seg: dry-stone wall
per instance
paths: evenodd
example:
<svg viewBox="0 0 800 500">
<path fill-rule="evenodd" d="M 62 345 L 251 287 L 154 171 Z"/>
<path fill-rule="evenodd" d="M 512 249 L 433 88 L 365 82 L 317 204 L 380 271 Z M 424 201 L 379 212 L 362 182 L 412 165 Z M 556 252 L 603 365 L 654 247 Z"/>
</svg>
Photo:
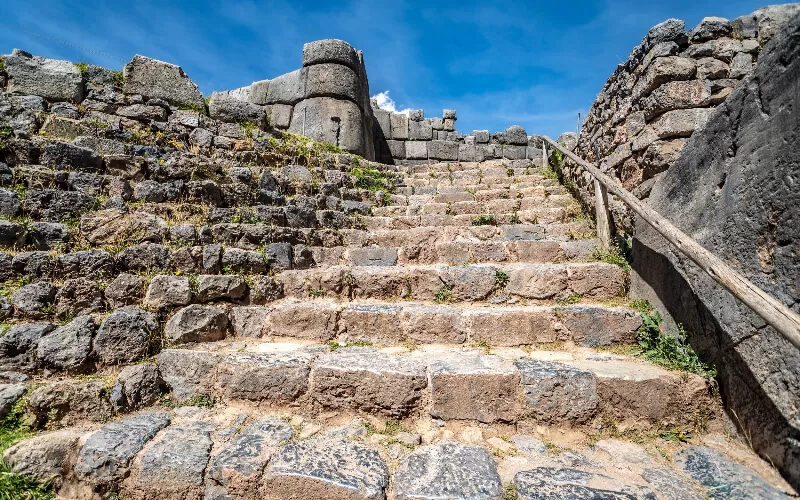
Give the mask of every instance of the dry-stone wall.
<svg viewBox="0 0 800 500">
<path fill-rule="evenodd" d="M 687 33 L 683 21 L 670 19 L 653 27 L 638 46 L 634 48 L 626 62 L 618 66 L 597 97 L 585 119 L 576 150 L 580 157 L 599 164 L 603 170 L 620 179 L 625 187 L 642 199 L 647 198 L 658 176 L 678 159 L 690 136 L 706 123 L 714 107 L 725 101 L 742 78 L 752 71 L 762 47 L 776 32 L 781 23 L 800 9 L 800 3 L 766 7 L 731 21 L 723 18 L 707 17 Z M 589 174 L 574 165 L 566 165 L 565 177 L 575 182 L 578 191 L 586 204 L 591 207 L 593 187 Z M 627 210 L 615 202 L 613 210 L 617 225 L 630 231 L 632 225 Z"/>
</svg>

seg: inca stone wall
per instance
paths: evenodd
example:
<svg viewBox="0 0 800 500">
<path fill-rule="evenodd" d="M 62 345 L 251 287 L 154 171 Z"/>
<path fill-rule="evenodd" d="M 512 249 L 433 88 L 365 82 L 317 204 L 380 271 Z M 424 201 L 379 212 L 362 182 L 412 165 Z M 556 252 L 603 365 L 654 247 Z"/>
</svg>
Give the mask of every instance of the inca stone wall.
<svg viewBox="0 0 800 500">
<path fill-rule="evenodd" d="M 753 70 L 763 46 L 776 32 L 781 23 L 800 9 L 800 3 L 780 6 L 769 6 L 731 21 L 723 18 L 708 17 L 687 33 L 684 21 L 670 19 L 653 27 L 638 46 L 634 48 L 626 62 L 618 66 L 597 97 L 585 119 L 575 153 L 584 159 L 599 164 L 604 171 L 621 180 L 623 186 L 642 199 L 646 199 L 659 175 L 678 159 L 692 134 L 706 123 L 714 107 L 725 101 L 742 78 Z M 590 176 L 579 167 L 568 164 L 564 170 L 565 177 L 575 182 L 578 193 L 588 207 L 593 207 L 593 187 Z M 627 208 L 613 201 L 613 212 L 617 226 L 628 231 L 633 228 Z"/>
</svg>

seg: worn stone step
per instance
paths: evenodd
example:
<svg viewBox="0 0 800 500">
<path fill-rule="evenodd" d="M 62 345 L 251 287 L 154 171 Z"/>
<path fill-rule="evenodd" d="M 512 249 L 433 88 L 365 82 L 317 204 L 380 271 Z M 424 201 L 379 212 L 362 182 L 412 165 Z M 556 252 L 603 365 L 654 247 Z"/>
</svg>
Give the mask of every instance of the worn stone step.
<svg viewBox="0 0 800 500">
<path fill-rule="evenodd" d="M 372 210 L 372 216 L 400 216 L 407 215 L 440 214 L 458 215 L 465 214 L 480 214 L 509 213 L 547 208 L 564 208 L 576 205 L 573 198 L 562 195 L 549 197 L 505 198 L 494 199 L 487 201 L 468 201 L 434 202 L 417 203 L 406 205 L 390 205 L 382 207 L 377 207 Z M 438 194 L 435 198 L 442 198 Z"/>
<path fill-rule="evenodd" d="M 626 291 L 627 274 L 619 266 L 603 263 L 576 263 L 572 264 L 512 264 L 493 266 L 484 264 L 463 266 L 408 266 L 398 267 L 344 266 L 284 271 L 276 276 L 276 280 L 282 283 L 286 297 L 306 298 L 312 290 L 312 295 L 387 300 L 397 300 L 482 301 L 494 296 L 505 296 L 540 300 L 576 297 L 593 300 L 604 300 L 623 296 Z"/>
<path fill-rule="evenodd" d="M 457 215 L 442 214 L 400 215 L 387 217 L 373 216 L 364 216 L 360 222 L 366 230 L 403 229 L 428 226 L 438 226 L 442 227 L 451 226 L 494 225 L 537 224 L 581 222 L 587 233 L 592 231 L 590 223 L 571 209 L 561 207 L 553 208 L 540 208 L 504 213 L 476 213 Z"/>
</svg>

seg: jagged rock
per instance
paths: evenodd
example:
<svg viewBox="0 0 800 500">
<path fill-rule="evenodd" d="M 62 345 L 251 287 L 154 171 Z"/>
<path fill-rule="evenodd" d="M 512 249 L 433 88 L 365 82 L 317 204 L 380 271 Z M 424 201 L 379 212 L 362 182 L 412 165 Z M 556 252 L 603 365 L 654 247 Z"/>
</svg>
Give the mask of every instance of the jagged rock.
<svg viewBox="0 0 800 500">
<path fill-rule="evenodd" d="M 7 92 L 20 94 L 35 95 L 54 101 L 67 101 L 79 103 L 84 97 L 83 79 L 80 69 L 71 62 L 62 60 L 48 59 L 32 55 L 19 49 L 14 49 L 11 55 L 4 56 L 4 66 L 9 78 Z"/>
<path fill-rule="evenodd" d="M 29 285 L 25 285 L 14 292 L 11 297 L 11 303 L 18 314 L 32 318 L 42 318 L 47 315 L 43 310 L 54 301 L 57 289 L 50 283 L 46 281 L 39 281 Z"/>
<path fill-rule="evenodd" d="M 200 147 L 207 148 L 212 145 L 214 136 L 213 133 L 208 130 L 201 128 L 196 128 L 190 133 L 189 138 L 189 142 Z"/>
<path fill-rule="evenodd" d="M 283 284 L 268 276 L 260 275 L 255 275 L 250 286 L 250 299 L 251 303 L 258 304 L 272 302 L 284 297 Z"/>
<path fill-rule="evenodd" d="M 32 478 L 43 483 L 51 483 L 56 490 L 60 487 L 64 476 L 69 475 L 75 448 L 82 433 L 79 429 L 65 429 L 36 436 L 17 443 L 6 450 L 3 455 L 3 462 L 9 466 L 14 473 Z"/>
<path fill-rule="evenodd" d="M 175 343 L 201 342 L 214 341 L 224 339 L 229 329 L 229 321 L 227 315 L 218 307 L 193 304 L 182 309 L 170 318 L 164 328 L 164 335 L 171 341 Z"/>
<path fill-rule="evenodd" d="M 692 43 L 700 43 L 709 40 L 728 36 L 732 33 L 733 29 L 731 22 L 727 19 L 719 17 L 705 17 L 698 25 L 689 32 L 689 38 Z"/>
<path fill-rule="evenodd" d="M 122 154 L 105 155 L 106 171 L 109 175 L 115 175 L 129 180 L 140 181 L 144 178 L 148 163 L 145 158 Z"/>
<path fill-rule="evenodd" d="M 192 294 L 188 278 L 166 275 L 160 275 L 153 277 L 149 285 L 143 302 L 150 307 L 158 309 L 189 304 L 191 300 Z"/>
<path fill-rule="evenodd" d="M 170 423 L 169 413 L 161 411 L 141 413 L 118 421 L 107 424 L 89 436 L 79 453 L 78 461 L 75 466 L 76 475 L 80 478 L 94 484 L 108 484 L 115 480 L 122 479 L 129 463 L 142 448 L 149 441 L 162 429 Z"/>
<path fill-rule="evenodd" d="M 95 278 L 111 274 L 114 268 L 114 258 L 107 252 L 103 250 L 84 250 L 59 256 L 56 265 L 56 270 L 58 275 L 66 277 L 86 277 Z"/>
<path fill-rule="evenodd" d="M 102 311 L 104 307 L 103 295 L 96 281 L 86 278 L 80 278 L 67 279 L 55 295 L 55 310 L 56 316 L 63 318 L 75 316 L 80 316 Z"/>
<path fill-rule="evenodd" d="M 562 363 L 523 359 L 515 363 L 520 372 L 524 397 L 528 410 L 536 421 L 550 423 L 574 422 L 582 423 L 593 417 L 598 408 L 600 400 L 596 380 L 591 372 L 583 371 Z"/>
<path fill-rule="evenodd" d="M 426 367 L 423 362 L 407 357 L 380 353 L 374 349 L 346 348 L 320 357 L 315 361 L 312 373 L 313 384 L 311 394 L 315 401 L 326 407 L 335 408 L 351 408 L 371 413 L 379 413 L 393 417 L 404 417 L 414 409 L 422 397 L 422 392 L 427 385 Z"/>
<path fill-rule="evenodd" d="M 164 383 L 156 365 L 149 363 L 143 363 L 135 365 L 127 366 L 120 371 L 115 384 L 111 391 L 110 400 L 117 412 L 123 410 L 134 411 L 149 406 L 159 399 Z"/>
<path fill-rule="evenodd" d="M 90 149 L 77 146 L 73 144 L 58 141 L 54 141 L 47 144 L 42 151 L 41 162 L 44 165 L 59 169 L 71 170 L 76 169 L 91 172 L 100 172 L 103 164 L 103 158 L 94 151 Z"/>
<path fill-rule="evenodd" d="M 545 498 L 557 498 L 567 500 L 577 500 L 587 498 L 609 498 L 630 499 L 639 498 L 655 500 L 655 496 L 648 488 L 631 483 L 627 483 L 619 478 L 568 468 L 561 469 L 548 467 L 540 467 L 532 470 L 517 473 L 514 477 L 518 498 L 522 500 L 531 500 Z"/>
<path fill-rule="evenodd" d="M 26 234 L 25 227 L 21 224 L 5 220 L 0 220 L 0 246 L 11 248 L 21 246 L 24 244 Z"/>
<path fill-rule="evenodd" d="M 384 498 L 388 480 L 388 469 L 377 452 L 360 443 L 345 440 L 317 438 L 317 439 L 287 444 L 271 461 L 265 472 L 260 493 L 269 499 L 292 498 L 302 491 L 305 498 L 312 500 L 340 497 L 355 500 L 373 500 Z"/>
<path fill-rule="evenodd" d="M 64 380 L 51 383 L 33 390 L 28 400 L 28 408 L 35 417 L 37 426 L 50 428 L 71 426 L 83 420 L 102 422 L 111 417 L 112 410 L 107 398 L 107 390 L 103 381 L 90 381 L 86 382 L 69 380 Z"/>
<path fill-rule="evenodd" d="M 0 216 L 7 217 L 15 217 L 19 215 L 21 211 L 21 205 L 18 194 L 13 191 L 5 189 L 0 189 Z"/>
<path fill-rule="evenodd" d="M 123 89 L 125 94 L 140 94 L 146 99 L 162 99 L 175 106 L 195 106 L 201 109 L 205 109 L 205 104 L 203 96 L 196 84 L 193 83 L 179 66 L 137 55 L 125 67 L 123 71 L 125 84 Z"/>
<path fill-rule="evenodd" d="M 48 222 L 34 222 L 30 227 L 28 235 L 28 240 L 31 245 L 38 250 L 47 250 L 54 249 L 65 244 L 69 239 L 69 228 L 65 224 Z"/>
<path fill-rule="evenodd" d="M 282 444 L 290 440 L 294 434 L 292 427 L 286 421 L 270 417 L 258 419 L 243 429 L 215 456 L 210 461 L 207 474 L 208 479 L 207 488 L 220 487 L 225 494 L 243 498 L 257 496 L 258 483 L 266 465 Z"/>
<path fill-rule="evenodd" d="M 152 314 L 139 309 L 130 307 L 117 309 L 103 321 L 93 341 L 93 347 L 98 357 L 99 361 L 105 364 L 133 363 L 147 355 L 151 339 L 157 334 L 159 327 L 156 316 Z"/>
<path fill-rule="evenodd" d="M 128 213 L 119 209 L 104 209 L 82 216 L 80 226 L 81 234 L 91 243 L 97 245 L 129 243 L 136 243 L 146 241 L 162 241 L 168 231 L 168 226 L 164 220 L 159 217 L 150 214 L 138 212 L 132 212 Z"/>
<path fill-rule="evenodd" d="M 95 332 L 95 326 L 94 319 L 90 316 L 79 316 L 66 325 L 60 327 L 39 340 L 36 352 L 38 359 L 46 366 L 62 370 L 79 372 L 88 369 L 91 365 L 92 339 Z"/>
<path fill-rule="evenodd" d="M 45 278 L 51 276 L 54 265 L 53 258 L 49 252 L 39 251 L 25 252 L 16 254 L 12 260 L 12 269 L 15 273 L 32 278 Z"/>
<path fill-rule="evenodd" d="M 484 448 L 470 447 L 457 443 L 445 443 L 440 445 L 427 446 L 417 449 L 402 459 L 394 478 L 394 496 L 399 500 L 432 500 L 442 498 L 466 498 L 478 500 L 490 500 L 499 498 L 503 492 L 503 487 L 493 458 Z"/>
<path fill-rule="evenodd" d="M 648 49 L 647 50 L 661 43 L 666 43 L 671 42 L 682 46 L 687 40 L 687 36 L 685 32 L 685 24 L 682 20 L 671 18 L 652 27 L 648 32 L 645 38 Z"/>
<path fill-rule="evenodd" d="M 98 201 L 95 197 L 82 192 L 74 191 L 64 191 L 52 189 L 30 189 L 27 194 L 24 207 L 31 217 L 51 221 L 60 222 L 66 219 L 78 217 L 96 207 Z"/>
<path fill-rule="evenodd" d="M 170 249 L 164 245 L 149 242 L 145 242 L 137 245 L 133 245 L 126 248 L 117 255 L 117 262 L 122 269 L 132 271 L 156 272 L 169 270 L 170 266 Z"/>
<path fill-rule="evenodd" d="M 26 388 L 24 384 L 0 384 L 0 419 L 5 419 L 10 413 L 14 405 L 22 396 L 26 392 Z"/>
<path fill-rule="evenodd" d="M 197 280 L 197 285 L 196 296 L 198 300 L 205 302 L 217 300 L 234 300 L 242 298 L 247 292 L 248 287 L 244 278 L 238 275 L 200 275 Z"/>
<path fill-rule="evenodd" d="M 104 291 L 105 297 L 108 300 L 110 307 L 117 308 L 138 303 L 142 298 L 143 293 L 146 282 L 144 278 L 140 276 L 126 273 L 119 273 Z"/>
<path fill-rule="evenodd" d="M 49 323 L 25 323 L 12 326 L 4 336 L 0 337 L 0 365 L 5 369 L 13 369 L 28 370 L 34 367 L 34 354 L 41 338 L 56 329 L 56 325 Z"/>
</svg>

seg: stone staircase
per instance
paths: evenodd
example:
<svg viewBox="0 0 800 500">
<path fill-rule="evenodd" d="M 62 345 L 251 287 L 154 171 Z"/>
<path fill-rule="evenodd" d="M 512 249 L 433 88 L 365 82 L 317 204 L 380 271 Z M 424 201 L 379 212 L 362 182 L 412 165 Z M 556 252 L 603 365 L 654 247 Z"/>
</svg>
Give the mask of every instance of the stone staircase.
<svg viewBox="0 0 800 500">
<path fill-rule="evenodd" d="M 182 144 L 197 129 L 185 124 L 212 120 L 156 103 L 171 119 L 160 131 L 151 120 L 126 118 L 104 128 L 92 124 L 104 116 L 65 117 L 53 105 L 40 119 L 44 134 L 8 138 L 3 149 L 0 232 L 4 330 L 0 343 L 0 416 L 19 419 L 37 434 L 7 449 L 2 460 L 16 473 L 48 481 L 63 498 L 477 499 L 602 498 L 787 498 L 788 486 L 731 433 L 712 383 L 701 375 L 667 370 L 630 354 L 643 318 L 628 302 L 626 270 L 601 260 L 590 222 L 547 167 L 525 160 L 395 166 L 372 163 L 283 134 L 239 140 L 230 150 Z"/>
</svg>

